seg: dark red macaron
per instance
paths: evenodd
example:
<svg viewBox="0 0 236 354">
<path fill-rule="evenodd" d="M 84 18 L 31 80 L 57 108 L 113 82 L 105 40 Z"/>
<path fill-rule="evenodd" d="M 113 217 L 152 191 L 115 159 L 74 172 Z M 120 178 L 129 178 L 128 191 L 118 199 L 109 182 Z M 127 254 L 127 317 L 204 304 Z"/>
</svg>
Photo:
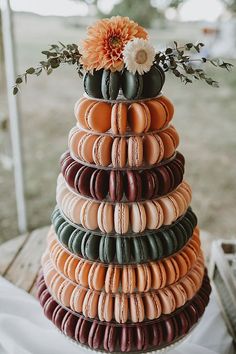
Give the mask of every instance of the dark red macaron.
<svg viewBox="0 0 236 354">
<path fill-rule="evenodd" d="M 70 156 L 68 157 L 62 162 L 61 167 L 61 171 L 63 176 L 65 176 L 65 172 L 68 167 L 74 162 L 75 162 Z"/>
<path fill-rule="evenodd" d="M 107 325 L 105 329 L 104 337 L 103 342 L 103 346 L 106 351 L 111 352 L 115 351 L 117 339 L 119 328 L 111 325 Z"/>
<path fill-rule="evenodd" d="M 124 190 L 123 176 L 121 171 L 117 170 L 114 170 L 110 172 L 109 181 L 109 191 L 110 199 L 113 201 L 119 201 L 121 200 L 123 196 Z"/>
<path fill-rule="evenodd" d="M 98 169 L 97 170 L 93 170 L 93 172 L 90 179 L 90 193 L 94 199 L 101 200 L 105 199 L 108 193 L 109 185 L 109 174 L 106 170 Z"/>
<path fill-rule="evenodd" d="M 68 149 L 67 151 L 64 152 L 60 157 L 59 162 L 61 166 L 65 160 L 70 157 L 70 153 Z"/>
<path fill-rule="evenodd" d="M 75 338 L 75 329 L 77 324 L 78 318 L 78 317 L 71 313 L 69 313 L 69 315 L 66 320 L 63 327 L 63 330 L 66 335 L 73 339 Z"/>
<path fill-rule="evenodd" d="M 192 325 L 196 323 L 198 321 L 199 317 L 199 316 L 196 306 L 195 306 L 191 303 L 187 306 L 186 311 L 189 316 L 190 321 L 190 325 Z"/>
<path fill-rule="evenodd" d="M 75 177 L 80 167 L 80 165 L 75 161 L 72 163 L 66 168 L 64 176 L 66 181 L 67 181 L 68 185 L 72 188 L 74 188 L 74 183 Z"/>
<path fill-rule="evenodd" d="M 141 176 L 142 186 L 142 198 L 147 200 L 155 197 L 158 195 L 159 183 L 157 176 L 155 172 L 151 170 L 143 170 L 140 175 Z"/>
<path fill-rule="evenodd" d="M 47 289 L 44 279 L 41 280 L 43 281 L 40 281 L 37 285 L 37 298 L 40 299 L 40 297 L 44 290 Z"/>
<path fill-rule="evenodd" d="M 170 166 L 169 165 L 164 165 L 166 166 L 163 166 L 165 170 L 166 168 L 168 175 L 169 173 L 170 181 L 170 187 L 168 193 L 174 189 L 175 187 L 175 177 L 173 172 Z"/>
<path fill-rule="evenodd" d="M 149 343 L 149 336 L 148 329 L 146 325 L 139 325 L 141 326 L 136 326 L 134 329 L 134 342 L 136 345 L 136 349 L 140 351 L 141 350 L 145 351 L 148 347 Z"/>
<path fill-rule="evenodd" d="M 160 166 L 155 169 L 155 173 L 157 174 L 158 182 L 159 182 L 159 186 L 158 195 L 164 195 L 168 193 L 170 189 L 171 185 L 171 181 L 170 176 L 168 172 L 164 167 L 165 166 Z"/>
<path fill-rule="evenodd" d="M 185 159 L 183 155 L 183 154 L 178 151 L 176 153 L 175 159 L 179 161 L 180 161 L 184 168 L 185 164 Z"/>
<path fill-rule="evenodd" d="M 163 319 L 162 325 L 163 323 L 164 341 L 167 343 L 171 343 L 176 337 L 178 333 L 178 329 L 176 334 L 176 325 L 174 317 L 171 317 L 164 320 Z"/>
<path fill-rule="evenodd" d="M 58 305 L 54 311 L 53 313 L 52 320 L 52 321 L 57 328 L 60 329 L 61 329 L 61 326 L 64 318 L 67 312 L 64 308 L 61 307 L 61 305 Z"/>
<path fill-rule="evenodd" d="M 187 312 L 185 310 L 180 312 L 179 312 L 177 316 L 176 317 L 178 323 L 179 329 L 179 335 L 181 336 L 186 334 L 189 330 L 191 326 L 192 325 Z"/>
<path fill-rule="evenodd" d="M 95 349 L 99 349 L 99 348 L 101 345 L 103 340 L 105 327 L 104 325 L 100 324 L 95 320 L 94 320 L 90 329 L 88 339 L 88 344 L 91 348 Z"/>
<path fill-rule="evenodd" d="M 184 170 L 183 171 L 182 167 L 178 161 L 175 160 L 170 163 L 169 167 L 171 170 L 174 177 L 174 188 L 178 186 L 182 181 L 183 180 Z"/>
<path fill-rule="evenodd" d="M 158 323 L 150 325 L 148 328 L 149 336 L 149 341 L 151 346 L 158 346 L 162 345 L 164 339 L 163 338 L 163 329 L 161 323 L 162 322 L 158 322 Z"/>
<path fill-rule="evenodd" d="M 58 303 L 51 297 L 49 298 L 48 298 L 46 302 L 43 305 L 44 313 L 46 317 L 50 320 L 52 319 L 52 316 L 55 309 L 58 305 Z"/>
<path fill-rule="evenodd" d="M 41 305 L 46 303 L 46 302 L 51 296 L 47 289 L 46 289 L 40 294 L 39 298 L 39 301 Z"/>
<path fill-rule="evenodd" d="M 90 329 L 92 325 L 92 322 L 86 320 L 81 317 L 79 317 L 77 322 L 75 330 L 75 340 L 81 343 L 82 344 L 87 344 L 89 335 Z"/>
<path fill-rule="evenodd" d="M 131 351 L 132 347 L 133 339 L 133 328 L 128 326 L 123 325 L 121 329 L 120 342 L 120 348 L 121 352 L 127 352 Z"/>
<path fill-rule="evenodd" d="M 127 170 L 129 171 L 126 171 L 124 183 L 125 189 L 125 194 L 128 201 L 131 202 L 138 200 L 140 200 L 142 195 L 142 183 L 140 175 L 137 171 Z"/>
<path fill-rule="evenodd" d="M 95 170 L 90 167 L 83 166 L 79 171 L 77 175 L 76 176 L 76 190 L 82 195 L 91 197 L 90 188 L 90 180 L 92 175 L 94 171 Z"/>
</svg>

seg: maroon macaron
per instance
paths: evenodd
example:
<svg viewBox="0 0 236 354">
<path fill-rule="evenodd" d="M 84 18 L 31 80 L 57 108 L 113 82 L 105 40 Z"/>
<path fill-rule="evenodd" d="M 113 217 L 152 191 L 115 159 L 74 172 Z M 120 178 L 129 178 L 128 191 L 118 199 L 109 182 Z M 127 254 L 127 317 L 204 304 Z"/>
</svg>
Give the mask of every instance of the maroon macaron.
<svg viewBox="0 0 236 354">
<path fill-rule="evenodd" d="M 105 327 L 104 325 L 100 324 L 95 320 L 94 320 L 90 329 L 88 339 L 88 346 L 89 344 L 90 348 L 97 349 L 101 346 L 103 340 Z"/>
<path fill-rule="evenodd" d="M 142 185 L 142 198 L 146 200 L 152 199 L 158 195 L 159 184 L 158 179 L 156 173 L 152 170 L 143 170 L 140 175 L 141 175 Z"/>
<path fill-rule="evenodd" d="M 64 152 L 60 157 L 59 162 L 61 166 L 65 160 L 70 157 L 70 153 L 68 149 L 67 151 Z"/>
<path fill-rule="evenodd" d="M 71 313 L 69 313 L 69 315 L 64 323 L 63 330 L 64 333 L 68 336 L 73 339 L 75 338 L 75 330 L 78 319 L 78 317 Z"/>
<path fill-rule="evenodd" d="M 47 300 L 43 306 L 45 316 L 50 320 L 52 319 L 52 316 L 55 309 L 58 305 L 58 303 L 51 297 L 47 299 Z"/>
<path fill-rule="evenodd" d="M 126 197 L 129 202 L 133 202 L 141 199 L 142 193 L 142 183 L 140 175 L 137 171 L 128 170 L 130 171 L 126 171 L 124 184 L 125 186 L 125 193 Z"/>
<path fill-rule="evenodd" d="M 109 181 L 109 191 L 110 199 L 113 201 L 119 201 L 122 199 L 124 190 L 123 187 L 124 185 L 123 180 L 123 176 L 121 171 L 117 170 L 113 170 L 110 172 Z"/>
<path fill-rule="evenodd" d="M 75 162 L 70 156 L 68 157 L 62 162 L 61 167 L 61 171 L 63 175 L 64 176 L 65 176 L 65 172 L 68 167 L 74 162 Z"/>
<path fill-rule="evenodd" d="M 148 329 L 146 325 L 139 325 L 141 326 L 136 326 L 134 329 L 134 342 L 136 345 L 136 349 L 140 351 L 141 350 L 145 351 L 148 347 L 149 343 L 149 336 Z"/>
<path fill-rule="evenodd" d="M 90 179 L 90 193 L 94 199 L 101 200 L 105 199 L 108 193 L 109 185 L 109 174 L 106 170 L 98 169 L 97 170 L 93 170 L 93 172 Z"/>
<path fill-rule="evenodd" d="M 111 352 L 115 351 L 117 339 L 119 328 L 111 325 L 106 325 L 103 342 L 103 346 L 105 351 Z"/>
<path fill-rule="evenodd" d="M 52 320 L 52 321 L 57 328 L 60 329 L 61 329 L 61 326 L 64 318 L 67 312 L 64 308 L 61 307 L 61 305 L 58 305 L 54 311 L 53 313 Z"/>
<path fill-rule="evenodd" d="M 165 166 L 160 166 L 155 169 L 159 183 L 159 188 L 158 195 L 163 195 L 167 194 L 170 190 L 171 185 L 171 181 L 170 176 L 168 172 L 164 167 Z"/>
<path fill-rule="evenodd" d="M 151 347 L 152 346 L 160 346 L 163 342 L 163 329 L 161 323 L 162 322 L 154 323 L 154 324 L 149 326 L 148 330 L 149 334 L 149 339 Z"/>
<path fill-rule="evenodd" d="M 81 343 L 82 344 L 87 344 L 89 335 L 90 329 L 92 325 L 92 322 L 86 320 L 81 317 L 79 317 L 77 322 L 75 330 L 75 340 Z"/>
<path fill-rule="evenodd" d="M 74 161 L 66 168 L 64 176 L 68 184 L 71 188 L 74 188 L 74 183 L 75 177 L 80 167 L 80 165 L 75 161 Z"/>
<path fill-rule="evenodd" d="M 76 188 L 78 192 L 82 195 L 90 197 L 91 196 L 90 187 L 90 179 L 94 171 L 95 170 L 90 167 L 83 166 L 79 171 L 77 176 L 76 174 Z"/>
<path fill-rule="evenodd" d="M 133 339 L 133 332 L 132 327 L 127 326 L 123 325 L 121 329 L 120 344 L 120 348 L 121 352 L 127 352 L 131 351 L 132 347 Z"/>
</svg>

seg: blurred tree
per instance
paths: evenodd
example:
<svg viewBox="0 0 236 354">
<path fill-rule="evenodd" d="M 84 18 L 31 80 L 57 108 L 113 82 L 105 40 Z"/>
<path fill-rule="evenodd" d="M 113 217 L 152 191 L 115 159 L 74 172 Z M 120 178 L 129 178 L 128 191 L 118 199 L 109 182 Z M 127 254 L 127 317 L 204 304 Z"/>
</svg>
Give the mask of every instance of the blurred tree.
<svg viewBox="0 0 236 354">
<path fill-rule="evenodd" d="M 135 1 L 133 0 L 122 0 L 122 1 L 114 6 L 112 11 L 111 11 L 110 15 L 115 15 L 128 16 L 133 20 L 137 22 L 141 25 L 145 27 L 150 27 L 152 23 L 153 20 L 161 16 L 161 12 L 158 11 L 157 8 L 152 6 L 150 0 Z"/>
<path fill-rule="evenodd" d="M 223 2 L 231 13 L 236 14 L 236 0 L 223 0 Z"/>
</svg>

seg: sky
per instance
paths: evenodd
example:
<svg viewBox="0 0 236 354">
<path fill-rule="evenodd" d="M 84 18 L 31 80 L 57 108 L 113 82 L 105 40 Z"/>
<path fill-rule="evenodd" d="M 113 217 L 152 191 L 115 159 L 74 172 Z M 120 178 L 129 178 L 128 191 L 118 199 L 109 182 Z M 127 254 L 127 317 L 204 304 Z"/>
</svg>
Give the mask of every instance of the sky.
<svg viewBox="0 0 236 354">
<path fill-rule="evenodd" d="M 58 1 L 50 0 L 10 0 L 11 5 L 13 10 L 18 11 L 33 12 L 42 15 L 72 16 L 85 16 L 89 14 L 88 5 L 83 2 L 77 1 L 75 2 L 71 0 L 56 0 Z M 181 5 L 179 13 L 179 19 L 182 21 L 215 21 L 221 15 L 224 10 L 224 6 L 220 0 L 188 0 Z M 100 0 L 99 5 L 103 12 L 109 13 L 114 3 L 118 2 L 120 0 Z M 167 18 L 172 19 L 176 18 L 176 11 L 170 8 L 166 13 Z M 163 7 L 168 0 L 161 0 Z"/>
</svg>

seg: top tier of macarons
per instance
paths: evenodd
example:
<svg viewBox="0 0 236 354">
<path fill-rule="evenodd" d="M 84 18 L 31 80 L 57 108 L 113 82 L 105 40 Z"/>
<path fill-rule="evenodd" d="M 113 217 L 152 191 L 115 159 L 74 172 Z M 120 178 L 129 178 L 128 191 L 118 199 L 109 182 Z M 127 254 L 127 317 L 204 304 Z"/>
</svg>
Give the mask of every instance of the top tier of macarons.
<svg viewBox="0 0 236 354">
<path fill-rule="evenodd" d="M 151 98 L 158 96 L 161 91 L 165 81 L 165 76 L 164 72 L 160 66 L 154 64 L 147 73 L 141 75 L 137 72 L 134 74 L 125 69 L 121 72 L 113 72 L 110 70 L 101 69 L 93 73 L 87 72 L 84 77 L 84 88 L 85 92 L 89 97 L 93 98 L 109 100 L 123 99 L 130 100 L 135 100 Z"/>
<path fill-rule="evenodd" d="M 84 89 L 86 94 L 90 97 L 98 99 L 113 100 L 119 99 L 130 100 L 136 100 L 156 97 L 160 93 L 165 81 L 165 77 L 163 69 L 159 66 L 156 60 L 156 53 L 154 48 L 148 40 L 148 34 L 146 30 L 133 21 L 126 17 L 117 16 L 110 19 L 100 20 L 88 29 L 87 37 L 82 44 L 82 56 L 81 60 L 83 67 L 86 71 L 84 78 Z"/>
</svg>

